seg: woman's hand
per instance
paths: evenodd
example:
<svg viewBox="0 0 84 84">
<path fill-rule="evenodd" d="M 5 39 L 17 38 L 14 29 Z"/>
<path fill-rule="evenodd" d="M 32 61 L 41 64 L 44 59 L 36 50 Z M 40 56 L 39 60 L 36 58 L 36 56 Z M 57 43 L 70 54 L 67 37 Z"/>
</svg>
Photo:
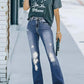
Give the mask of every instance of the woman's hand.
<svg viewBox="0 0 84 84">
<path fill-rule="evenodd" d="M 59 37 L 60 43 L 61 41 L 62 36 L 61 32 L 57 32 L 56 35 L 56 42 Z"/>
</svg>

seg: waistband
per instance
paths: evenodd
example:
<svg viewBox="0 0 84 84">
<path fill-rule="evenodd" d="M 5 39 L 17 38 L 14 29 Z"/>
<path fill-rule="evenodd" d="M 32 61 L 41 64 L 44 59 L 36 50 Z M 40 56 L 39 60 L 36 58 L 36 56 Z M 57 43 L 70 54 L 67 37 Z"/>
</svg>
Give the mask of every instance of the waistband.
<svg viewBox="0 0 84 84">
<path fill-rule="evenodd" d="M 44 18 L 42 17 L 36 17 L 34 16 L 29 19 L 30 20 L 36 20 L 44 22 L 46 22 Z"/>
</svg>

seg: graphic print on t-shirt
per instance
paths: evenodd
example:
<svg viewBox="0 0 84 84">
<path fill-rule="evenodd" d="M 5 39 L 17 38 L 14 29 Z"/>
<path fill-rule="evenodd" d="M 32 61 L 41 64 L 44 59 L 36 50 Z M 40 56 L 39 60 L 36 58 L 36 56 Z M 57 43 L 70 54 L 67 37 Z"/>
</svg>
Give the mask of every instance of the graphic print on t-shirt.
<svg viewBox="0 0 84 84">
<path fill-rule="evenodd" d="M 33 0 L 33 2 L 31 4 L 32 8 L 32 12 L 44 12 L 45 4 L 44 6 L 44 2 L 47 0 L 40 0 L 40 2 L 39 4 L 39 0 Z"/>
<path fill-rule="evenodd" d="M 51 27 L 54 19 L 54 9 L 61 8 L 62 6 L 61 0 L 29 0 L 30 8 L 30 10 L 28 16 L 28 21 L 32 16 L 39 17 L 43 17 L 46 21 L 47 22 L 48 22 Z"/>
</svg>

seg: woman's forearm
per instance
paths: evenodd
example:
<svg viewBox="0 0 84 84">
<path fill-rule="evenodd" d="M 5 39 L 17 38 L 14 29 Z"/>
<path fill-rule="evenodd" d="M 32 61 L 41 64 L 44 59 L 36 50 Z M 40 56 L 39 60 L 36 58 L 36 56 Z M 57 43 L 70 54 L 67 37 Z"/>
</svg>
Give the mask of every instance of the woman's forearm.
<svg viewBox="0 0 84 84">
<path fill-rule="evenodd" d="M 24 10 L 28 10 L 30 8 L 29 4 L 29 0 L 24 0 L 23 7 Z"/>
<path fill-rule="evenodd" d="M 60 32 L 60 18 L 59 13 L 59 9 L 57 8 L 58 9 L 54 9 L 54 13 L 56 21 L 57 27 L 57 32 Z"/>
</svg>

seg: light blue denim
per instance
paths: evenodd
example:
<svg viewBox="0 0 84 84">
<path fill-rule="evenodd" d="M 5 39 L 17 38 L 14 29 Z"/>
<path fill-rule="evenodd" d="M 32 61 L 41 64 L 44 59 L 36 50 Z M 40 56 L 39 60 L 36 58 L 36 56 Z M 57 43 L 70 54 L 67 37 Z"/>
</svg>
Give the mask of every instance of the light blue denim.
<svg viewBox="0 0 84 84">
<path fill-rule="evenodd" d="M 55 54 L 54 46 L 53 37 L 53 33 L 51 29 L 51 26 L 46 22 L 47 21 L 43 22 L 40 20 L 30 19 L 32 20 L 29 20 L 27 27 L 28 31 L 27 32 L 29 44 L 31 53 L 32 69 L 33 76 L 33 80 L 34 84 L 43 84 L 43 78 L 42 71 L 40 63 L 40 59 L 39 44 L 39 37 L 40 37 L 44 45 L 46 52 L 46 54 L 48 58 L 50 65 L 52 77 L 52 80 L 53 84 L 64 84 L 64 81 L 62 72 L 57 58 Z"/>
</svg>

